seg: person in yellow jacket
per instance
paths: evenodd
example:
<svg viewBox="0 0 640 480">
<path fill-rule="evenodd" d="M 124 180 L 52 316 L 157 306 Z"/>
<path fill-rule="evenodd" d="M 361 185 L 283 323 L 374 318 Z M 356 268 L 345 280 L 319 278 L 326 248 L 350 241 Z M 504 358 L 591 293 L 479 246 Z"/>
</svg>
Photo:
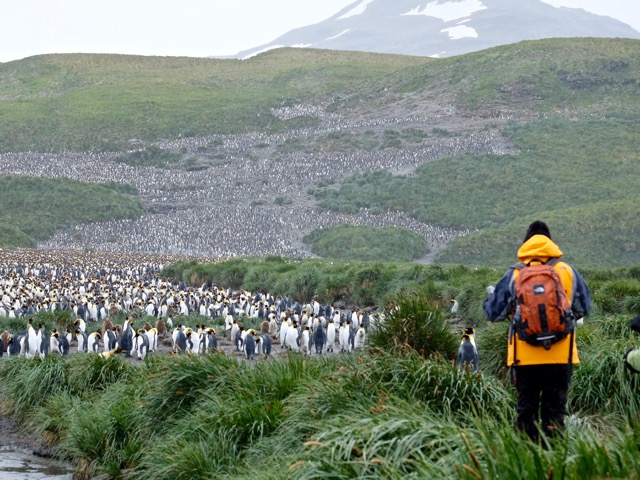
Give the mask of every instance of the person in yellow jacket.
<svg viewBox="0 0 640 480">
<path fill-rule="evenodd" d="M 514 380 L 518 398 L 517 415 L 517 426 L 533 440 L 537 440 L 539 431 L 538 422 L 542 421 L 542 429 L 547 435 L 551 435 L 559 429 L 563 429 L 566 412 L 567 393 L 572 373 L 572 365 L 580 363 L 575 338 L 575 330 L 564 338 L 546 348 L 542 346 L 532 345 L 519 338 L 512 325 L 509 332 L 507 365 L 513 368 Z M 587 315 L 591 304 L 590 292 L 583 278 L 573 266 L 560 260 L 564 253 L 552 240 L 548 226 L 543 221 L 535 221 L 529 226 L 523 242 L 517 253 L 518 261 L 525 265 L 533 262 L 546 263 L 552 260 L 553 267 L 559 276 L 569 301 L 574 318 L 579 319 Z M 515 314 L 515 280 L 521 271 L 517 265 L 507 270 L 483 305 L 487 317 L 493 322 L 505 320 Z"/>
</svg>

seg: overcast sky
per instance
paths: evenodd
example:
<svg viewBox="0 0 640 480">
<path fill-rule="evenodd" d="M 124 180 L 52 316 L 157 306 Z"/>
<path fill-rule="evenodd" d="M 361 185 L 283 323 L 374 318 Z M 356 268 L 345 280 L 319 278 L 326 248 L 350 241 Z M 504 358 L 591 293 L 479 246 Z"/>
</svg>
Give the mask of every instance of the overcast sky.
<svg viewBox="0 0 640 480">
<path fill-rule="evenodd" d="M 294 28 L 317 23 L 330 17 L 341 9 L 358 0 L 79 0 L 0 0 L 0 63 L 38 54 L 79 52 L 86 53 L 112 53 L 171 56 L 192 56 L 229 55 L 267 43 Z M 591 12 L 620 19 L 640 32 L 640 0 L 542 0 L 553 5 L 583 8 Z M 416 0 L 416 7 L 422 1 Z"/>
</svg>

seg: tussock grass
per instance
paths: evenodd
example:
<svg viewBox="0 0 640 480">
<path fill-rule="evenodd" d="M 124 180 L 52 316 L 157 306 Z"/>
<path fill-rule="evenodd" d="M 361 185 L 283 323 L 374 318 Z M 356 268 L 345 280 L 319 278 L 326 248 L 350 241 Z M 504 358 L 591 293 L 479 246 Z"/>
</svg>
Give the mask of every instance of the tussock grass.
<svg viewBox="0 0 640 480">
<path fill-rule="evenodd" d="M 463 298 L 470 312 L 480 308 L 485 283 L 502 272 L 440 265 L 431 267 L 375 265 L 356 270 L 359 282 L 389 281 L 388 267 L 405 280 L 423 285 L 421 293 L 403 294 L 387 305 L 400 316 L 386 315 L 394 328 L 378 339 L 380 343 L 364 352 L 308 358 L 293 353 L 271 360 L 248 362 L 222 355 L 164 357 L 157 355 L 133 366 L 119 358 L 104 359 L 79 353 L 65 358 L 51 357 L 43 361 L 10 358 L 0 361 L 1 392 L 6 410 L 19 418 L 26 427 L 43 435 L 59 457 L 75 462 L 77 478 L 169 479 L 182 478 L 278 479 L 283 478 L 468 478 L 638 478 L 640 378 L 623 369 L 622 353 L 639 341 L 628 325 L 630 313 L 594 314 L 576 331 L 581 361 L 575 368 L 569 394 L 567 429 L 563 436 L 538 445 L 514 429 L 516 400 L 505 365 L 507 324 L 478 324 L 476 338 L 480 351 L 480 373 L 454 369 L 449 352 L 449 339 L 455 349 L 460 338 L 448 322 L 447 307 L 449 298 Z M 619 291 L 616 305 L 623 305 L 634 294 L 635 270 L 585 272 L 593 291 Z M 291 273 L 300 264 L 271 258 L 265 271 Z M 322 276 L 322 262 L 316 262 L 318 276 Z"/>
<path fill-rule="evenodd" d="M 457 351 L 458 343 L 441 309 L 427 298 L 419 294 L 402 293 L 394 300 L 389 300 L 385 307 L 386 314 L 384 322 L 378 322 L 369 335 L 369 342 L 374 347 L 389 348 L 400 351 L 407 347 L 414 350 L 425 357 L 435 354 L 451 359 Z"/>
<path fill-rule="evenodd" d="M 346 226 L 316 230 L 304 237 L 302 241 L 310 245 L 313 253 L 322 257 L 369 261 L 376 261 L 407 262 L 424 256 L 429 250 L 426 240 L 420 235 L 407 229 L 392 227 L 380 228 L 361 226 Z"/>
<path fill-rule="evenodd" d="M 26 420 L 33 412 L 47 402 L 49 397 L 69 390 L 64 361 L 56 357 L 48 357 L 44 362 L 37 359 L 29 362 L 22 358 L 12 357 L 1 363 L 1 376 L 4 380 L 6 396 L 11 400 L 11 412 L 22 420 Z"/>
</svg>

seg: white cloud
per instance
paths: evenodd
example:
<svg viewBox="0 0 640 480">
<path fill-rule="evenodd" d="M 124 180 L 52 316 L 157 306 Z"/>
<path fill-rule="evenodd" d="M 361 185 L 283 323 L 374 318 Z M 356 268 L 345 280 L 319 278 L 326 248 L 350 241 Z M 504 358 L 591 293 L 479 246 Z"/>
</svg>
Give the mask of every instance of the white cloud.
<svg viewBox="0 0 640 480">
<path fill-rule="evenodd" d="M 292 48 L 307 48 L 312 46 L 312 44 L 310 42 L 309 44 L 299 43 L 300 44 L 294 44 L 289 46 Z"/>
<path fill-rule="evenodd" d="M 350 10 L 338 18 L 339 19 L 344 19 L 349 17 L 358 15 L 362 14 L 365 10 L 367 5 L 373 1 L 374 0 L 362 0 L 360 3 Z"/>
<path fill-rule="evenodd" d="M 446 22 L 467 17 L 473 13 L 488 8 L 479 0 L 464 0 L 460 1 L 452 1 L 444 3 L 439 3 L 435 1 L 428 3 L 422 10 L 419 6 L 401 15 L 423 15 L 438 18 Z"/>
<path fill-rule="evenodd" d="M 456 25 L 458 26 L 447 28 L 440 31 L 443 32 L 447 32 L 450 39 L 473 38 L 477 38 L 478 34 L 476 30 L 468 26 L 464 25 Z"/>
<path fill-rule="evenodd" d="M 349 32 L 352 29 L 347 29 L 338 34 L 327 38 L 326 40 L 331 40 L 339 37 Z"/>
</svg>

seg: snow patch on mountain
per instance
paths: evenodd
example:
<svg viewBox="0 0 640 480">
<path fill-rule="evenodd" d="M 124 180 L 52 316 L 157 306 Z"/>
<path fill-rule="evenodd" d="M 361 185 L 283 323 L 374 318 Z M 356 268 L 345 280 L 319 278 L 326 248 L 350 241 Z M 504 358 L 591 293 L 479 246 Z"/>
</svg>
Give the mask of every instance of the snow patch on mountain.
<svg viewBox="0 0 640 480">
<path fill-rule="evenodd" d="M 425 7 L 421 10 L 421 5 L 401 15 L 423 15 L 438 18 L 446 22 L 468 17 L 473 13 L 488 8 L 479 0 L 463 0 L 461 1 L 452 1 L 444 3 L 439 3 L 435 1 L 427 3 Z"/>
<path fill-rule="evenodd" d="M 362 14 L 366 9 L 367 5 L 373 1 L 375 0 L 362 0 L 360 3 L 350 10 L 338 18 L 339 19 L 343 19 Z"/>
<path fill-rule="evenodd" d="M 326 40 L 331 40 L 339 37 L 349 32 L 352 29 L 347 29 L 336 35 L 326 38 Z"/>
<path fill-rule="evenodd" d="M 252 57 L 257 55 L 268 51 L 274 49 L 285 47 L 285 45 L 272 45 L 256 51 L 253 51 L 249 54 L 240 59 L 245 60 Z"/>
<path fill-rule="evenodd" d="M 464 25 L 457 25 L 457 26 L 444 29 L 440 31 L 448 33 L 450 39 L 455 40 L 463 38 L 478 38 L 478 32 L 474 28 Z"/>
</svg>

